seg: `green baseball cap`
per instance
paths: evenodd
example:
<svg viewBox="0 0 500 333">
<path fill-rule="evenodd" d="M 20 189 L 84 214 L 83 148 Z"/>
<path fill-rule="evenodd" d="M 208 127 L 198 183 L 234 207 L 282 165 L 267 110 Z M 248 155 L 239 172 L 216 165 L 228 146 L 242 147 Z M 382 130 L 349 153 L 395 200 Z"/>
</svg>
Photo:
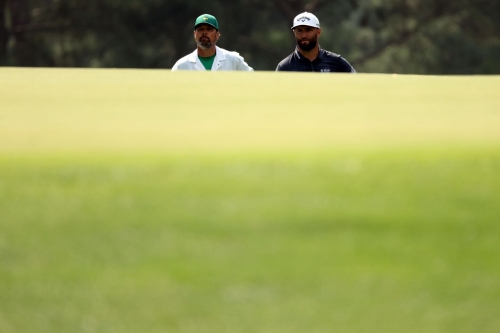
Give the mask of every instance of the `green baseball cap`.
<svg viewBox="0 0 500 333">
<path fill-rule="evenodd" d="M 202 15 L 201 15 L 196 19 L 194 28 L 196 29 L 197 26 L 201 24 L 207 24 L 212 26 L 216 29 L 219 30 L 218 23 L 217 19 L 212 15 L 208 14 L 204 14 Z"/>
</svg>

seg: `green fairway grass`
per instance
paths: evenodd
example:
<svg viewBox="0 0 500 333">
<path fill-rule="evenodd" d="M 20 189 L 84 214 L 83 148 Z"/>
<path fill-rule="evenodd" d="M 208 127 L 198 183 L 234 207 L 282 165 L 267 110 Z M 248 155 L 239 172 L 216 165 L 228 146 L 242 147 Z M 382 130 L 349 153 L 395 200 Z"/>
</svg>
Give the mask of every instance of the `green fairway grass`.
<svg viewBox="0 0 500 333">
<path fill-rule="evenodd" d="M 500 332 L 500 105 L 498 76 L 442 77 L 363 74 L 324 75 L 311 73 L 209 73 L 150 70 L 0 68 L 0 332 L 360 332 Z"/>
</svg>

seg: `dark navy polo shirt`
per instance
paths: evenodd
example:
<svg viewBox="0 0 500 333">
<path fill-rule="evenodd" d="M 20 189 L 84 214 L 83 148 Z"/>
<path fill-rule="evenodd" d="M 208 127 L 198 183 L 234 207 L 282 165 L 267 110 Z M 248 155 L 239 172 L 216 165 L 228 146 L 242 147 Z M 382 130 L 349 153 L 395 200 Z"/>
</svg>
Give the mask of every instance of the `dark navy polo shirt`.
<svg viewBox="0 0 500 333">
<path fill-rule="evenodd" d="M 296 50 L 278 64 L 276 71 L 293 71 L 316 72 L 346 72 L 355 73 L 354 68 L 350 65 L 348 61 L 339 55 L 329 51 L 320 48 L 317 58 L 311 62 L 310 60 L 299 53 L 296 46 Z"/>
</svg>

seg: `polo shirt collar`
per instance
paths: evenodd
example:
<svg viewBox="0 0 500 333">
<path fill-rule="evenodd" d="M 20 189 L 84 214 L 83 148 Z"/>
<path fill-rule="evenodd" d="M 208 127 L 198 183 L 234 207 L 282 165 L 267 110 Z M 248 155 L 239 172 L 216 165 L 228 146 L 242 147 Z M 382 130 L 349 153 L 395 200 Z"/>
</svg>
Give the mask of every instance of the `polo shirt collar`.
<svg viewBox="0 0 500 333">
<path fill-rule="evenodd" d="M 294 51 L 297 58 L 301 61 L 307 60 L 309 63 L 309 59 L 305 58 L 298 50 L 298 46 L 296 46 L 295 51 Z M 318 43 L 319 48 L 319 52 L 317 58 L 313 61 L 315 61 L 322 58 L 322 54 L 323 54 L 321 46 Z"/>
</svg>

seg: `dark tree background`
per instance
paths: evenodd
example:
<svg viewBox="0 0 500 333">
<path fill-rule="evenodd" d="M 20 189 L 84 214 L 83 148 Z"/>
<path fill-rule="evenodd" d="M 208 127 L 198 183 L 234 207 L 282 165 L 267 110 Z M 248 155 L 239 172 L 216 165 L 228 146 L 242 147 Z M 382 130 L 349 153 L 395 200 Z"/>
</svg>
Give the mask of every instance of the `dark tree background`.
<svg viewBox="0 0 500 333">
<path fill-rule="evenodd" d="M 500 74 L 500 1 L 496 0 L 294 0 L 235 0 L 231 1 L 161 0 L 0 0 L 0 65 L 7 66 L 158 68 L 171 68 L 177 59 L 193 51 L 195 46 L 192 36 L 194 19 L 200 14 L 207 13 L 215 15 L 219 20 L 221 35 L 218 45 L 229 50 L 237 50 L 255 70 L 274 70 L 278 62 L 294 50 L 294 40 L 290 28 L 293 17 L 303 11 L 313 12 L 320 20 L 323 31 L 320 41 L 321 47 L 343 55 L 360 72 L 435 74 Z"/>
</svg>

